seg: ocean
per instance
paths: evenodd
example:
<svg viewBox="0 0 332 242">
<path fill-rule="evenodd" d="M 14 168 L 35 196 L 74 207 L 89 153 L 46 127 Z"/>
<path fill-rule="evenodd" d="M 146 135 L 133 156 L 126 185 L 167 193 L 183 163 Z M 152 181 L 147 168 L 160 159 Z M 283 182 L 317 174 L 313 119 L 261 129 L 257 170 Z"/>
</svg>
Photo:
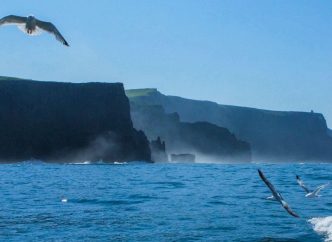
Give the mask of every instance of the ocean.
<svg viewBox="0 0 332 242">
<path fill-rule="evenodd" d="M 149 164 L 141 163 L 119 164 L 50 164 L 39 162 L 25 162 L 21 163 L 0 165 L 0 187 L 1 191 L 0 202 L 0 241 L 267 241 L 332 241 L 332 185 L 321 191 L 321 197 L 313 199 L 306 198 L 303 190 L 296 182 L 295 177 L 297 173 L 308 186 L 314 188 L 319 185 L 329 182 L 332 178 L 332 164 L 313 163 L 257 164 Z M 301 219 L 292 217 L 275 201 L 265 200 L 271 193 L 259 177 L 257 171 L 259 167 Z"/>
</svg>

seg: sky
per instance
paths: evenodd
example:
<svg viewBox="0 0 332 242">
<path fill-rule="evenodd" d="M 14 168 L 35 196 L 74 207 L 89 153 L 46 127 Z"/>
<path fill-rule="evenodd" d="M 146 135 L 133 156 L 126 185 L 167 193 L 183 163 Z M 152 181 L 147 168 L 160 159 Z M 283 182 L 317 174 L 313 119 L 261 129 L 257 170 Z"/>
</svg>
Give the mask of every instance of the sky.
<svg viewBox="0 0 332 242">
<path fill-rule="evenodd" d="M 12 14 L 26 16 L 31 14 L 42 20 L 53 22 L 71 45 L 69 48 L 63 46 L 50 35 L 45 34 L 33 37 L 25 35 L 14 26 L 4 26 L 0 28 L 1 57 L 0 62 L 0 75 L 49 81 L 80 82 L 100 81 L 105 82 L 123 82 L 126 89 L 139 88 L 156 88 L 164 94 L 181 96 L 194 99 L 215 101 L 219 103 L 275 110 L 296 111 L 313 111 L 323 113 L 330 128 L 332 125 L 332 1 L 286 0 L 154 0 L 101 0 L 93 1 L 83 0 L 77 1 L 59 0 L 55 1 L 35 0 L 1 0 L 0 17 Z"/>
</svg>

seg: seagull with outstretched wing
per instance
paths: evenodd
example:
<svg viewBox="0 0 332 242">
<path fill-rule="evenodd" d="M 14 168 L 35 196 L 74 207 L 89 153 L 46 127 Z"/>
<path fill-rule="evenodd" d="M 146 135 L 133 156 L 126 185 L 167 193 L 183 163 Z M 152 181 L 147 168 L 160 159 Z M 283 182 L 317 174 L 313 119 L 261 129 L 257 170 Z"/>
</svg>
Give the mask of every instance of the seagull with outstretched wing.
<svg viewBox="0 0 332 242">
<path fill-rule="evenodd" d="M 304 183 L 298 175 L 296 175 L 296 178 L 297 182 L 303 189 L 306 193 L 305 197 L 312 198 L 318 197 L 322 195 L 319 195 L 319 192 L 323 189 L 329 185 L 329 183 L 322 185 L 318 186 L 315 190 L 312 191 L 306 187 Z"/>
<path fill-rule="evenodd" d="M 33 16 L 24 17 L 12 15 L 10 15 L 0 19 L 0 26 L 9 24 L 12 25 L 17 25 L 18 28 L 22 30 L 29 35 L 35 35 L 41 31 L 45 31 L 49 33 L 54 35 L 58 41 L 59 41 L 66 46 L 69 46 L 68 42 L 67 42 L 55 26 L 50 22 L 45 22 L 37 19 Z"/>
<path fill-rule="evenodd" d="M 260 177 L 267 186 L 271 191 L 273 196 L 283 207 L 288 213 L 294 217 L 295 217 L 299 218 L 299 214 L 298 216 L 295 212 L 293 212 L 287 203 L 283 198 L 280 193 L 276 191 L 275 187 L 270 183 L 264 175 L 262 171 L 258 169 L 258 172 Z"/>
</svg>

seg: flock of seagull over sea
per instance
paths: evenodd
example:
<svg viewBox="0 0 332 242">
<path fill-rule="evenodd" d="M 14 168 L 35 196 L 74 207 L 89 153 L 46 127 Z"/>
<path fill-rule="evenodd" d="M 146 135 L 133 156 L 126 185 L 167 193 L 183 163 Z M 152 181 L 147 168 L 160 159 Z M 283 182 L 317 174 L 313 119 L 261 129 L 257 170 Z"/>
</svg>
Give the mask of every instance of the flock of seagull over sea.
<svg viewBox="0 0 332 242">
<path fill-rule="evenodd" d="M 267 199 L 272 200 L 278 201 L 289 214 L 295 217 L 299 218 L 300 216 L 293 211 L 291 209 L 280 193 L 278 192 L 277 191 L 270 181 L 266 178 L 262 171 L 258 169 L 259 176 L 271 191 L 273 196 L 267 197 Z M 304 183 L 298 175 L 296 175 L 296 178 L 297 182 L 301 187 L 306 192 L 305 197 L 310 198 L 315 198 L 320 196 L 319 192 L 327 186 L 329 185 L 329 183 L 322 185 L 318 186 L 315 190 L 311 190 L 306 187 Z"/>
<path fill-rule="evenodd" d="M 29 35 L 37 35 L 44 31 L 54 35 L 56 39 L 66 46 L 70 46 L 68 43 L 55 26 L 55 25 L 50 22 L 47 22 L 39 20 L 33 16 L 24 17 L 12 15 L 1 18 L 0 21 L 0 26 L 5 25 L 15 25 L 24 32 Z M 272 184 L 265 176 L 262 171 L 258 169 L 258 172 L 260 177 L 271 191 L 273 195 L 266 199 L 278 201 L 289 214 L 295 217 L 300 217 L 295 212 L 291 210 L 291 209 L 287 203 L 280 194 L 275 188 Z M 314 198 L 320 196 L 319 192 L 326 187 L 329 183 L 319 186 L 314 190 L 309 190 L 299 176 L 296 176 L 296 179 L 299 185 L 303 188 L 306 193 L 305 197 L 310 198 Z M 61 202 L 67 202 L 67 198 L 63 198 Z"/>
</svg>

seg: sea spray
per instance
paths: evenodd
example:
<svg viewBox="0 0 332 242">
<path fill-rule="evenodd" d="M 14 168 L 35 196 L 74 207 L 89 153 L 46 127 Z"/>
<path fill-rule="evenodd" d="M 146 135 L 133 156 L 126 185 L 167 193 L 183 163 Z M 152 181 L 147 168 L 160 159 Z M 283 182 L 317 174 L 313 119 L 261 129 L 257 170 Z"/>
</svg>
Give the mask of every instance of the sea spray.
<svg viewBox="0 0 332 242">
<path fill-rule="evenodd" d="M 313 226 L 313 228 L 317 233 L 325 235 L 326 237 L 325 241 L 328 242 L 332 242 L 332 216 L 327 216 L 329 217 L 319 217 L 308 220 Z"/>
</svg>

